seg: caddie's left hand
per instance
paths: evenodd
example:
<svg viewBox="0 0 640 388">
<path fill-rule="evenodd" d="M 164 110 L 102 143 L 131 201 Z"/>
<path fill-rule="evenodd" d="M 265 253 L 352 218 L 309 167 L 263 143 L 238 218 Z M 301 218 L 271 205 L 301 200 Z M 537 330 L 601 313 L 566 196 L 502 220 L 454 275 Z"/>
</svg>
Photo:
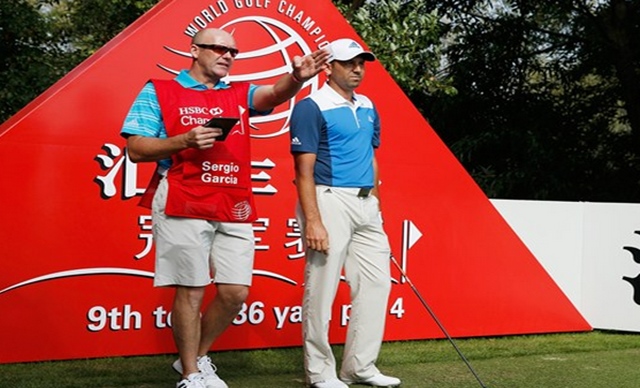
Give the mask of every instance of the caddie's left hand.
<svg viewBox="0 0 640 388">
<path fill-rule="evenodd" d="M 293 74 L 297 80 L 304 82 L 317 75 L 321 71 L 323 70 L 331 54 L 328 50 L 320 49 L 303 57 L 297 56 L 293 57 Z"/>
</svg>

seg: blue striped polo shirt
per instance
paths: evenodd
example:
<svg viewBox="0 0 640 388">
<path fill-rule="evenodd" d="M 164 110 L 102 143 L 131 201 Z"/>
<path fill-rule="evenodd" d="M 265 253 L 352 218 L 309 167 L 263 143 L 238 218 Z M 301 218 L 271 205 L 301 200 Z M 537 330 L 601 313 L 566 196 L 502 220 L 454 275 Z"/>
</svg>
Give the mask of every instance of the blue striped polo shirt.
<svg viewBox="0 0 640 388">
<path fill-rule="evenodd" d="M 292 153 L 312 153 L 317 155 L 314 176 L 315 184 L 339 187 L 352 187 L 369 188 L 373 187 L 374 179 L 373 163 L 374 151 L 380 144 L 380 122 L 378 114 L 371 100 L 364 95 L 354 94 L 354 99 L 351 104 L 327 84 L 319 90 L 296 104 L 292 113 L 290 131 L 291 144 L 290 149 Z"/>
</svg>

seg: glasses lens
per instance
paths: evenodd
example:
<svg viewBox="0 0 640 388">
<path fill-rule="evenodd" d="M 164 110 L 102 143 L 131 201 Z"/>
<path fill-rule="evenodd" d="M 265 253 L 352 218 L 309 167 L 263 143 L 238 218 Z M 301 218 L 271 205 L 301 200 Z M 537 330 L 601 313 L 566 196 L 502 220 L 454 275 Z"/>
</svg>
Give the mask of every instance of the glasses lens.
<svg viewBox="0 0 640 388">
<path fill-rule="evenodd" d="M 239 51 L 238 49 L 232 48 L 225 48 L 227 49 L 231 56 L 235 58 L 238 55 Z"/>
<path fill-rule="evenodd" d="M 222 56 L 228 52 L 229 52 L 231 56 L 235 58 L 238 55 L 239 51 L 238 49 L 229 47 L 223 45 L 211 44 L 196 44 L 198 47 L 211 50 L 217 54 Z"/>
</svg>

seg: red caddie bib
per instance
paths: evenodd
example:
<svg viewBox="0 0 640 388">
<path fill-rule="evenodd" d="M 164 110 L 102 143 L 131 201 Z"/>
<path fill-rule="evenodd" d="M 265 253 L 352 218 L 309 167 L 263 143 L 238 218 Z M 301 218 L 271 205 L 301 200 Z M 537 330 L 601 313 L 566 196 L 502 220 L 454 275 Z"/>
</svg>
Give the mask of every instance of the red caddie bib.
<svg viewBox="0 0 640 388">
<path fill-rule="evenodd" d="M 251 171 L 248 98 L 249 83 L 239 82 L 231 84 L 229 88 L 203 91 L 184 88 L 176 80 L 152 80 L 157 95 L 168 137 L 172 137 L 188 131 L 195 127 L 203 124 L 213 117 L 237 117 L 241 120 L 232 128 L 225 141 L 216 141 L 213 147 L 207 150 L 187 149 L 173 155 L 171 167 L 167 173 L 168 189 L 165 213 L 170 216 L 197 218 L 223 222 L 253 222 L 257 217 L 251 188 Z M 149 205 L 155 190 L 153 180 L 140 203 Z"/>
</svg>

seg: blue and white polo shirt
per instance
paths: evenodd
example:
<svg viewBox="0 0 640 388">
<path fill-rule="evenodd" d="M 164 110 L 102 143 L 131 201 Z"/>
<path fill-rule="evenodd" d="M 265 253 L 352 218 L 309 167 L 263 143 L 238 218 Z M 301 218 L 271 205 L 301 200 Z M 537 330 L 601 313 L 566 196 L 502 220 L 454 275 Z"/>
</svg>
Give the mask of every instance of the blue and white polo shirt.
<svg viewBox="0 0 640 388">
<path fill-rule="evenodd" d="M 292 113 L 290 127 L 291 153 L 312 153 L 317 155 L 314 176 L 316 184 L 337 187 L 349 187 L 372 188 L 374 181 L 373 161 L 374 149 L 380 145 L 380 123 L 379 116 L 371 100 L 364 95 L 354 94 L 354 99 L 351 104 L 327 84 L 322 88 L 296 104 Z"/>
</svg>

